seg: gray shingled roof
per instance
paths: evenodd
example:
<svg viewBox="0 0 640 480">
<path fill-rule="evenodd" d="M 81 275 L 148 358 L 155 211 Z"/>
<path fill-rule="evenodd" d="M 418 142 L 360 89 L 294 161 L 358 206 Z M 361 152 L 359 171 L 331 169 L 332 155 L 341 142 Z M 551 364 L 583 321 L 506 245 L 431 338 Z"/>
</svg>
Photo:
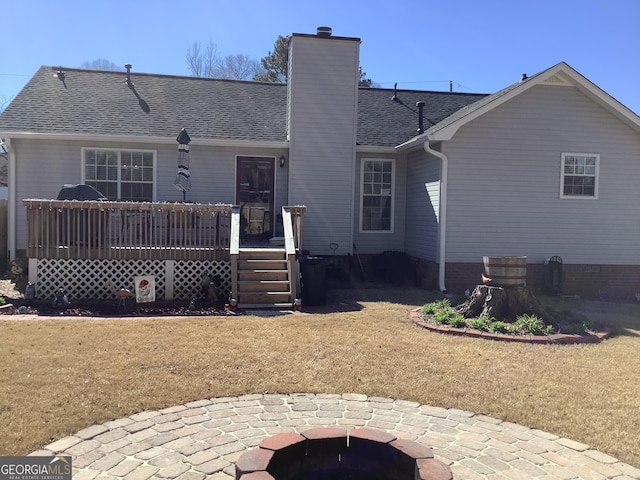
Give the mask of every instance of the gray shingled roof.
<svg viewBox="0 0 640 480">
<path fill-rule="evenodd" d="M 396 100 L 393 100 L 394 91 L 389 89 L 361 88 L 359 93 L 357 141 L 360 145 L 383 146 L 396 146 L 405 142 L 418 135 L 417 129 L 419 125 L 417 101 L 424 101 L 423 118 L 423 128 L 426 130 L 454 113 L 458 110 L 481 99 L 486 95 L 472 94 L 408 90 L 397 90 L 396 95 Z"/>
<path fill-rule="evenodd" d="M 132 73 L 133 89 L 125 83 L 126 74 L 122 72 L 99 71 L 64 68 L 64 82 L 55 76 L 56 68 L 42 66 L 0 117 L 0 132 L 28 132 L 53 134 L 174 137 L 185 126 L 193 139 L 286 141 L 286 85 L 280 84 Z M 359 93 L 357 142 L 361 145 L 382 146 L 396 146 L 416 136 L 418 121 L 416 101 L 425 101 L 424 118 L 425 130 L 462 108 L 481 99 L 485 95 L 405 90 L 397 90 L 397 101 L 392 100 L 393 89 L 363 89 Z"/>
</svg>

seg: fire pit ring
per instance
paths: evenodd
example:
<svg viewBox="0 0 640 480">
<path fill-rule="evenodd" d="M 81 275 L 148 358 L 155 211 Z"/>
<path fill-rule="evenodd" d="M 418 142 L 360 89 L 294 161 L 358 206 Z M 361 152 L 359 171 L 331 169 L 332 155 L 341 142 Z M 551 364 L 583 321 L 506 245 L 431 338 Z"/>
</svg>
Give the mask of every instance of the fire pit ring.
<svg viewBox="0 0 640 480">
<path fill-rule="evenodd" d="M 394 434 L 367 428 L 358 428 L 350 430 L 330 428 L 314 428 L 298 433 L 293 432 L 274 435 L 262 441 L 258 448 L 250 450 L 241 455 L 236 463 L 235 480 L 306 480 L 343 479 L 358 480 L 362 479 L 385 480 L 449 480 L 453 478 L 451 469 L 444 463 L 433 458 L 433 453 L 431 449 L 416 442 L 397 438 Z"/>
</svg>

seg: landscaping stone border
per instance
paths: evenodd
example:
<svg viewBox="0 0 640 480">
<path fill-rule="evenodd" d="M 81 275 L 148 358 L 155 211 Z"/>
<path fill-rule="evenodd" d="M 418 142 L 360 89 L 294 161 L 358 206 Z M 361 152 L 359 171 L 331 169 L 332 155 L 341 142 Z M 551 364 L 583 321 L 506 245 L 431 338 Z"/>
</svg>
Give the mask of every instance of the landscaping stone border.
<svg viewBox="0 0 640 480">
<path fill-rule="evenodd" d="M 420 307 L 410 311 L 410 317 L 414 324 L 422 328 L 439 333 L 458 335 L 481 338 L 492 340 L 527 343 L 540 344 L 570 344 L 597 343 L 611 336 L 611 331 L 607 329 L 597 332 L 587 333 L 582 335 L 570 334 L 526 335 L 514 335 L 486 332 L 469 328 L 457 328 L 428 322 L 423 320 L 420 316 Z"/>
</svg>

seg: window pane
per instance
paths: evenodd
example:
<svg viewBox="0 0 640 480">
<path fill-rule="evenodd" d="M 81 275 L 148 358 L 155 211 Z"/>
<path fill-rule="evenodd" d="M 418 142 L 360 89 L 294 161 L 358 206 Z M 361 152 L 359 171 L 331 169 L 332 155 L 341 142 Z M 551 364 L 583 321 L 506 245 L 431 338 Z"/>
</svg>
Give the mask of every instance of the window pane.
<svg viewBox="0 0 640 480">
<path fill-rule="evenodd" d="M 107 167 L 103 165 L 101 165 L 96 167 L 95 174 L 95 179 L 98 180 L 107 180 L 108 178 L 107 171 Z"/>
<path fill-rule="evenodd" d="M 387 231 L 391 230 L 391 211 L 392 199 L 391 195 L 393 180 L 393 162 L 389 161 L 365 161 L 363 165 L 362 204 L 362 228 L 366 231 Z"/>
<path fill-rule="evenodd" d="M 130 181 L 131 179 L 131 169 L 130 165 L 126 164 L 123 164 L 121 170 L 121 180 L 124 181 Z"/>
<path fill-rule="evenodd" d="M 568 196 L 589 196 L 594 197 L 596 189 L 596 172 L 598 157 L 585 155 L 570 155 L 563 158 L 563 195 Z"/>
<path fill-rule="evenodd" d="M 142 170 L 142 180 L 148 182 L 152 182 L 153 180 L 153 169 L 150 167 L 144 167 Z"/>
</svg>

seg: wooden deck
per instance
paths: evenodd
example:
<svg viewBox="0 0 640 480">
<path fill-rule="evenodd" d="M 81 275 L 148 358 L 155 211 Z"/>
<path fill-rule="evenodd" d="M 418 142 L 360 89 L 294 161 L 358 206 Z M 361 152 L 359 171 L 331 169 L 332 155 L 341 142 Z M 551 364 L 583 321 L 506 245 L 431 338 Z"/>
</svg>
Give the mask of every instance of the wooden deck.
<svg viewBox="0 0 640 480">
<path fill-rule="evenodd" d="M 130 202 L 55 200 L 22 200 L 27 212 L 27 254 L 28 258 L 79 259 L 142 259 L 165 260 L 220 260 L 229 258 L 232 205 L 222 204 L 211 205 L 174 203 L 144 203 Z"/>
<path fill-rule="evenodd" d="M 300 295 L 297 257 L 302 248 L 302 218 L 306 211 L 304 206 L 282 206 L 284 234 L 281 247 L 260 249 L 250 254 L 240 240 L 240 207 L 226 204 L 154 203 L 29 199 L 22 201 L 27 210 L 27 255 L 30 264 L 29 280 L 39 285 L 39 293 L 50 294 L 53 288 L 60 288 L 83 295 L 94 295 L 107 280 L 118 279 L 120 284 L 128 285 L 140 269 L 152 270 L 164 292 L 164 298 L 174 298 L 174 292 L 199 289 L 201 276 L 218 273 L 230 287 L 230 300 L 239 306 L 254 305 L 265 307 L 292 304 Z M 239 282 L 240 274 L 251 277 L 249 281 Z M 273 250 L 277 250 L 278 258 L 272 258 Z M 275 281 L 268 277 L 279 276 Z"/>
</svg>

